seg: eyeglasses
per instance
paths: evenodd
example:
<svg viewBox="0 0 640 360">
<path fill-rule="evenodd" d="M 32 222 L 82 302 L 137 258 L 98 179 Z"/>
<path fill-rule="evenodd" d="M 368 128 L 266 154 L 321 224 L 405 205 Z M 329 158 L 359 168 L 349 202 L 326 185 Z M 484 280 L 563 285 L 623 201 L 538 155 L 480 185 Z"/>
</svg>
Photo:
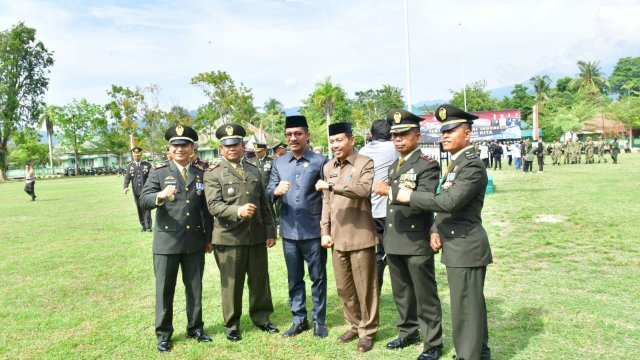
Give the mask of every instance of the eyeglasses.
<svg viewBox="0 0 640 360">
<path fill-rule="evenodd" d="M 285 134 L 284 134 L 286 138 L 291 138 L 289 137 L 293 136 L 297 138 L 298 138 L 302 136 L 306 134 L 305 133 L 301 131 L 297 131 L 295 132 L 285 132 Z"/>
</svg>

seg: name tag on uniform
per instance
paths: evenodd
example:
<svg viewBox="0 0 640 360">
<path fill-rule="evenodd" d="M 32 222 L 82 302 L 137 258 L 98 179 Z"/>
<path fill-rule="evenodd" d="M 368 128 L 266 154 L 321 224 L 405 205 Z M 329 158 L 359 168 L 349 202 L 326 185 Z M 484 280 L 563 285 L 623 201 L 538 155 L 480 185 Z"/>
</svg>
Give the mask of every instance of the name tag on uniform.
<svg viewBox="0 0 640 360">
<path fill-rule="evenodd" d="M 173 177 L 170 175 L 164 179 L 165 185 L 174 185 L 174 187 L 177 183 L 177 180 Z"/>
<path fill-rule="evenodd" d="M 452 172 L 453 173 L 449 173 L 447 177 L 447 181 L 453 181 L 455 178 L 456 174 Z"/>
</svg>

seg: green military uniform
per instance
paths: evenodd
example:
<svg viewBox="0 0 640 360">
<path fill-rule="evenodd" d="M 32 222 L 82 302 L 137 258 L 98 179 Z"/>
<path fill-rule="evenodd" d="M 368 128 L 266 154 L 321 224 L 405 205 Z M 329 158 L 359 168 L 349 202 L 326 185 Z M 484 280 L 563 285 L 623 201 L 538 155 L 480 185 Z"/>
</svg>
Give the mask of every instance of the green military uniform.
<svg viewBox="0 0 640 360">
<path fill-rule="evenodd" d="M 607 162 L 607 160 L 604 156 L 606 143 L 603 138 L 600 142 L 599 140 L 597 147 L 598 147 L 597 151 L 598 155 L 598 163 L 600 163 L 602 161 Z"/>
<path fill-rule="evenodd" d="M 570 164 L 571 154 L 571 150 L 572 148 L 571 143 L 571 139 L 567 139 L 567 140 L 563 145 L 564 164 Z"/>
<path fill-rule="evenodd" d="M 611 156 L 613 163 L 613 164 L 617 164 L 617 158 L 620 151 L 619 144 L 616 136 L 614 138 L 610 145 L 611 149 Z"/>
<path fill-rule="evenodd" d="M 559 141 L 555 140 L 553 144 L 552 151 L 553 166 L 554 165 L 560 165 L 561 161 L 562 149 L 562 145 Z"/>
<path fill-rule="evenodd" d="M 429 231 L 433 222 L 433 212 L 424 212 L 401 205 L 392 204 L 393 195 L 398 193 L 400 187 L 405 186 L 420 192 L 436 193 L 440 171 L 439 162 L 422 154 L 418 147 L 406 157 L 401 157 L 389 167 L 388 181 L 391 188 L 386 218 L 386 226 L 384 236 L 385 242 L 386 260 L 389 270 L 394 300 L 396 304 L 399 317 L 397 324 L 400 339 L 417 339 L 419 329 L 422 334 L 424 343 L 423 351 L 443 347 L 442 334 L 442 311 L 435 277 L 434 254 L 428 242 Z M 401 133 L 412 129 L 403 126 L 414 124 L 419 127 L 420 118 L 410 112 L 402 110 L 391 110 L 386 118 L 391 126 L 391 133 Z"/>
<path fill-rule="evenodd" d="M 209 211 L 214 217 L 214 227 L 213 234 L 214 254 L 221 278 L 223 316 L 227 332 L 239 330 L 245 275 L 248 279 L 249 297 L 249 311 L 251 319 L 255 325 L 260 326 L 269 323 L 269 317 L 273 309 L 268 270 L 267 239 L 276 239 L 275 228 L 267 200 L 259 171 L 253 164 L 245 160 L 236 165 L 224 159 L 219 163 L 213 166 L 205 173 L 205 191 Z M 232 139 L 224 135 L 228 132 L 233 136 L 244 133 L 243 128 L 235 124 L 225 124 L 216 133 L 222 144 L 226 145 L 224 141 Z M 238 213 L 239 208 L 248 203 L 256 205 L 257 209 L 251 218 L 241 218 Z"/>
<path fill-rule="evenodd" d="M 183 283 L 185 287 L 187 312 L 187 333 L 189 337 L 203 331 L 201 293 L 205 261 L 204 256 L 205 245 L 211 240 L 206 230 L 210 228 L 204 194 L 203 169 L 187 164 L 185 180 L 175 161 L 169 161 L 151 170 L 140 196 L 140 205 L 146 209 L 156 209 L 156 216 L 153 246 L 154 270 L 156 281 L 155 332 L 159 342 L 170 340 L 173 332 L 173 301 L 178 271 L 181 267 Z M 186 137 L 194 137 L 197 141 L 197 135 L 193 129 L 180 126 L 168 129 L 164 137 L 171 141 L 175 138 L 182 141 Z M 173 198 L 162 200 L 157 200 L 157 194 L 170 185 L 176 186 L 177 191 Z M 185 136 L 176 136 L 176 129 L 179 134 Z"/>
<path fill-rule="evenodd" d="M 584 144 L 585 148 L 585 162 L 586 164 L 590 164 L 594 163 L 594 146 L 591 138 L 589 136 Z"/>
<path fill-rule="evenodd" d="M 573 145 L 573 163 L 577 164 L 581 163 L 581 158 L 582 158 L 581 154 L 582 144 L 579 140 L 576 140 Z"/>
<path fill-rule="evenodd" d="M 152 168 L 151 164 L 148 162 L 143 160 L 141 161 L 131 161 L 127 166 L 124 176 L 124 181 L 123 188 L 127 190 L 131 182 L 134 201 L 137 209 L 139 221 L 143 231 L 151 231 L 152 223 L 150 210 L 143 209 L 140 204 L 140 195 L 149 173 Z M 131 152 L 136 155 L 142 155 L 142 149 L 138 147 L 134 147 Z"/>
<path fill-rule="evenodd" d="M 451 156 L 453 160 L 444 176 L 440 193 L 436 195 L 429 192 L 413 192 L 410 197 L 410 208 L 424 211 L 434 211 L 438 213 L 431 231 L 439 233 L 443 249 L 441 262 L 446 265 L 451 299 L 451 311 L 454 343 L 458 358 L 467 360 L 490 359 L 490 350 L 488 346 L 488 329 L 486 307 L 483 291 L 487 265 L 493 262 L 487 234 L 482 225 L 481 214 L 488 180 L 486 170 L 470 145 Z M 453 128 L 460 124 L 450 120 L 449 113 L 455 112 L 472 116 L 446 104 L 436 109 L 436 118 L 442 122 L 442 132 Z"/>
</svg>

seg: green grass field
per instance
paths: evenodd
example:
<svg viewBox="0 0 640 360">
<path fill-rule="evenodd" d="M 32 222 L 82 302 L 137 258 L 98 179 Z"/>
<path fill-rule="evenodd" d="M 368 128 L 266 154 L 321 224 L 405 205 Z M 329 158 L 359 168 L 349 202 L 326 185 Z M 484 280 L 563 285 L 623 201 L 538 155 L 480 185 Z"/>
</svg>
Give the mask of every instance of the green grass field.
<svg viewBox="0 0 640 360">
<path fill-rule="evenodd" d="M 205 328 L 215 341 L 204 345 L 185 338 L 184 294 L 181 283 L 176 291 L 174 348 L 170 354 L 158 354 L 153 326 L 154 290 L 150 233 L 140 233 L 132 195 L 122 195 L 122 177 L 100 177 L 39 180 L 36 185 L 37 201 L 31 202 L 19 182 L 0 183 L 0 358 L 68 359 L 80 358 L 273 359 L 307 359 L 348 358 L 393 359 L 416 358 L 422 347 L 418 345 L 398 351 L 385 350 L 385 344 L 396 337 L 396 312 L 387 275 L 381 299 L 380 328 L 373 351 L 363 355 L 357 352 L 355 343 L 340 345 L 335 338 L 346 330 L 329 260 L 328 339 L 316 340 L 309 331 L 291 340 L 263 333 L 251 325 L 248 314 L 242 318 L 242 341 L 230 344 L 224 337 L 221 315 L 219 274 L 212 256 L 207 254 L 203 301 Z M 640 359 L 640 154 L 620 154 L 620 164 L 571 165 L 552 168 L 548 159 L 545 173 L 523 174 L 510 168 L 492 172 L 497 191 L 486 198 L 483 216 L 493 249 L 494 263 L 489 267 L 486 288 L 489 316 L 490 346 L 495 359 Z M 270 276 L 275 309 L 272 320 L 283 332 L 290 324 L 285 267 L 280 244 L 270 251 Z M 445 267 L 437 263 L 437 273 L 444 318 L 445 360 L 454 355 Z"/>
</svg>

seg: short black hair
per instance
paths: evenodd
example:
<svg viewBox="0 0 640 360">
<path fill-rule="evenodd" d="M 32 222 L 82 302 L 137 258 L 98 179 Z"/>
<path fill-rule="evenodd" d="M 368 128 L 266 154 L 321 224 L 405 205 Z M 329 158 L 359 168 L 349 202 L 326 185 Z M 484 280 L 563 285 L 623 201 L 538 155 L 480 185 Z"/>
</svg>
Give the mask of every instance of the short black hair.
<svg viewBox="0 0 640 360">
<path fill-rule="evenodd" d="M 372 140 L 382 140 L 387 141 L 391 139 L 390 126 L 384 118 L 379 120 L 375 120 L 372 124 L 370 132 L 372 136 Z"/>
</svg>

